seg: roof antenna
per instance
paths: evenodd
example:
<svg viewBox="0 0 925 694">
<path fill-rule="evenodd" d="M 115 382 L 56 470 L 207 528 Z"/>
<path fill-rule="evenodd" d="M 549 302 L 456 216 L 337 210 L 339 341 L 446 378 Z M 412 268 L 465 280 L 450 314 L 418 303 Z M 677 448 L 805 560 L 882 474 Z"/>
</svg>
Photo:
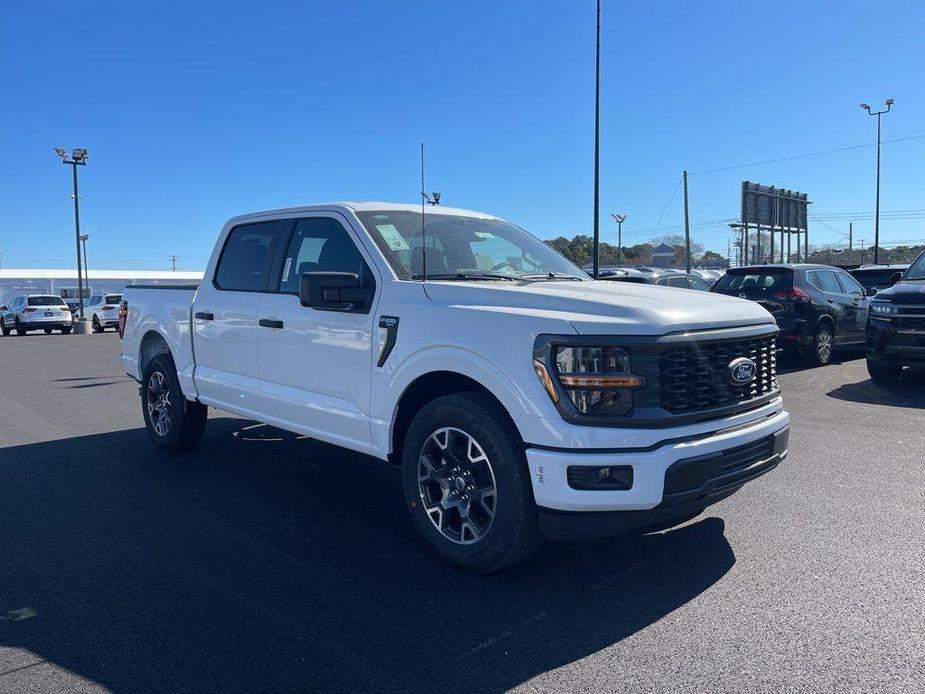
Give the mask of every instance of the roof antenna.
<svg viewBox="0 0 925 694">
<path fill-rule="evenodd" d="M 425 180 L 424 147 L 424 142 L 421 140 L 421 211 L 422 243 L 422 282 L 426 282 L 426 248 L 425 225 L 425 206 L 428 201 L 428 197 L 425 191 Z"/>
</svg>

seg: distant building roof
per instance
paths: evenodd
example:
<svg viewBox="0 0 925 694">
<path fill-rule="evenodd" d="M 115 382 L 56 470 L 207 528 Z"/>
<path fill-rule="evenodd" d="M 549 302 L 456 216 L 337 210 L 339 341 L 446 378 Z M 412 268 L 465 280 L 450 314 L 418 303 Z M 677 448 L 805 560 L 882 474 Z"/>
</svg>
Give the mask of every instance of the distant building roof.
<svg viewBox="0 0 925 694">
<path fill-rule="evenodd" d="M 664 243 L 661 243 L 653 250 L 652 255 L 669 255 L 673 256 L 675 251 L 672 247 Z"/>
<path fill-rule="evenodd" d="M 90 269 L 88 275 L 89 279 L 94 280 L 161 280 L 165 279 L 186 280 L 201 280 L 203 276 L 203 271 L 163 271 L 141 270 L 96 270 Z M 76 282 L 77 276 L 76 269 L 5 269 L 0 269 L 0 279 L 72 279 Z"/>
</svg>

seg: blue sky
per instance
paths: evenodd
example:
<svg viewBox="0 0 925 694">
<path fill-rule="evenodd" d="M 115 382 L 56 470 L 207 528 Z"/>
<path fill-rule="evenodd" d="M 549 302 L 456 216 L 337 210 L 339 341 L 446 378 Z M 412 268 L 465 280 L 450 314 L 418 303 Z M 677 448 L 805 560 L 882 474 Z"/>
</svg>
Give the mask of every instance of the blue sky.
<svg viewBox="0 0 925 694">
<path fill-rule="evenodd" d="M 91 267 L 167 269 L 171 253 L 180 257 L 179 269 L 202 269 L 220 225 L 229 216 L 257 209 L 339 199 L 419 200 L 419 140 L 427 140 L 428 189 L 442 191 L 445 204 L 485 210 L 514 220 L 543 238 L 591 232 L 594 1 L 333 2 L 11 2 L 0 7 L 0 135 L 4 157 L 0 204 L 0 249 L 4 267 L 57 267 L 73 265 L 73 222 L 69 170 L 59 164 L 51 148 L 87 146 L 92 157 L 81 173 L 82 225 L 90 240 Z M 608 212 L 626 212 L 626 243 L 647 240 L 664 210 L 659 231 L 675 231 L 682 220 L 680 192 L 667 204 L 684 167 L 693 172 L 875 142 L 875 122 L 857 106 L 896 97 L 895 110 L 883 119 L 884 140 L 925 135 L 925 6 L 920 2 L 644 2 L 604 1 L 602 39 L 601 230 L 607 241 L 616 235 Z M 723 221 L 737 216 L 740 181 L 751 180 L 808 191 L 820 220 L 811 218 L 811 242 L 840 242 L 848 221 L 835 213 L 855 213 L 855 237 L 872 239 L 875 149 L 868 148 L 690 177 L 691 216 L 695 239 L 724 253 L 729 235 Z M 923 210 L 925 137 L 883 145 L 882 211 Z M 925 238 L 925 211 L 882 220 L 883 242 Z"/>
</svg>

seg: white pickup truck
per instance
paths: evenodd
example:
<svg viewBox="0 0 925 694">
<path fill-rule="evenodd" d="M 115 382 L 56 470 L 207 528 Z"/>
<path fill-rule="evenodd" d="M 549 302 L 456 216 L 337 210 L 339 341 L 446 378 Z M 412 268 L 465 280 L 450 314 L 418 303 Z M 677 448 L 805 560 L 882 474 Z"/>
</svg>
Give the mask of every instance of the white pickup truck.
<svg viewBox="0 0 925 694">
<path fill-rule="evenodd" d="M 145 425 L 155 444 L 174 451 L 193 447 L 203 435 L 209 406 L 380 458 L 400 466 L 406 504 L 414 525 L 441 558 L 476 572 L 493 571 L 527 557 L 545 537 L 564 539 L 664 529 L 690 519 L 774 467 L 787 455 L 789 421 L 775 376 L 775 319 L 757 304 L 736 298 L 667 287 L 595 281 L 525 230 L 494 216 L 465 210 L 380 203 L 335 203 L 261 212 L 230 219 L 220 233 L 200 287 L 130 287 L 125 290 L 121 312 L 122 358 L 126 371 L 139 382 Z"/>
</svg>

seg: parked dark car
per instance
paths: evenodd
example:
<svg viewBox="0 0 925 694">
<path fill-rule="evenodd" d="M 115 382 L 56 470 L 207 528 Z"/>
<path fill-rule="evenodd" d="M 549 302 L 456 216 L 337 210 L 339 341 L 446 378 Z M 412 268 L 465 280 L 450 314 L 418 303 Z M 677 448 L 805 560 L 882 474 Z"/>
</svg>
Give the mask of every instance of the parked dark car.
<svg viewBox="0 0 925 694">
<path fill-rule="evenodd" d="M 711 287 L 710 283 L 698 275 L 685 273 L 677 271 L 660 272 L 656 271 L 640 271 L 634 268 L 613 269 L 609 274 L 600 276 L 601 280 L 652 284 L 704 291 L 709 291 Z"/>
<path fill-rule="evenodd" d="M 779 347 L 796 353 L 809 365 L 824 365 L 830 362 L 836 348 L 864 345 L 870 293 L 846 271 L 831 266 L 810 264 L 783 264 L 750 266 L 730 269 L 716 284 L 711 291 L 756 301 L 774 316 L 780 330 L 778 341 Z"/>
<path fill-rule="evenodd" d="M 852 276 L 856 279 L 868 290 L 874 289 L 878 291 L 893 286 L 902 276 L 905 271 L 909 268 L 909 264 L 895 264 L 891 265 L 863 265 L 860 267 L 849 271 Z"/>
<path fill-rule="evenodd" d="M 905 272 L 900 280 L 891 287 L 878 292 L 871 302 L 866 341 L 867 369 L 874 383 L 887 383 L 898 379 L 905 365 L 925 364 L 925 252 L 923 252 Z"/>
</svg>

